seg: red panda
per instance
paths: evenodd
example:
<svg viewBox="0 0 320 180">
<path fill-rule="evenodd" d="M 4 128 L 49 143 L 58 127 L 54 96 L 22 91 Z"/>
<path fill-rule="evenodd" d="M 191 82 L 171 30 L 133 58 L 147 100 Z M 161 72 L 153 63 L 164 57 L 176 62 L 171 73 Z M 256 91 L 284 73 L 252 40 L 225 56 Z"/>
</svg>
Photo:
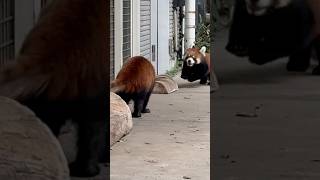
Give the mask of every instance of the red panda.
<svg viewBox="0 0 320 180">
<path fill-rule="evenodd" d="M 78 124 L 78 151 L 76 160 L 69 165 L 71 176 L 80 176 L 84 177 L 93 176 L 99 174 L 99 154 L 101 154 L 103 149 L 106 155 L 109 148 L 103 146 L 107 146 L 109 107 L 108 83 L 109 79 L 107 34 L 108 30 L 107 7 L 107 1 L 103 0 L 97 0 L 93 1 L 85 0 L 55 0 L 46 8 L 46 12 L 42 14 L 37 23 L 27 36 L 16 59 L 16 64 L 6 68 L 0 74 L 0 95 L 12 98 L 29 107 L 41 120 L 45 122 L 56 136 L 58 135 L 61 127 L 65 122 L 66 119 L 71 119 Z"/>
<path fill-rule="evenodd" d="M 185 53 L 183 67 L 182 69 L 181 78 L 186 79 L 190 82 L 200 79 L 200 84 L 206 84 L 208 79 L 210 80 L 210 54 L 206 52 L 206 47 L 202 47 L 201 49 L 193 47 L 194 48 L 188 48 Z"/>
<path fill-rule="evenodd" d="M 151 94 L 153 90 L 155 82 L 155 71 L 153 65 L 145 58 L 141 56 L 136 56 L 129 59 L 124 65 L 111 85 L 111 91 L 117 94 L 128 104 L 130 100 L 134 100 L 134 111 L 132 114 L 133 117 L 141 117 L 141 113 L 150 113 L 150 111 L 147 107 L 148 102 Z"/>
<path fill-rule="evenodd" d="M 259 65 L 263 65 L 282 58 L 289 58 L 286 67 L 287 71 L 300 72 L 306 72 L 310 66 L 310 62 L 314 49 L 317 56 L 319 55 L 319 37 L 312 32 L 314 24 L 314 15 L 307 3 L 307 1 L 295 0 L 237 0 L 235 5 L 232 23 L 229 30 L 228 42 L 225 48 L 231 54 L 242 57 L 247 57 L 250 62 Z M 315 57 L 318 61 L 317 66 L 312 70 L 312 74 L 316 75 L 320 75 L 320 67 L 319 58 Z"/>
</svg>

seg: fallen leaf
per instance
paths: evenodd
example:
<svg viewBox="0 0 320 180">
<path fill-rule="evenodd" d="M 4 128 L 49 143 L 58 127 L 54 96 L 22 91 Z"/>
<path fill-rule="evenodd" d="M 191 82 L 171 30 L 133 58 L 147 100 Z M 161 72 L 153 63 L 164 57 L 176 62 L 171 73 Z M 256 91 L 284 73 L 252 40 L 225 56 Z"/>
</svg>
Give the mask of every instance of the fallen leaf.
<svg viewBox="0 0 320 180">
<path fill-rule="evenodd" d="M 125 139 L 121 139 L 117 142 L 121 142 L 122 143 L 128 141 Z"/>
<path fill-rule="evenodd" d="M 160 161 L 154 160 L 145 160 L 146 162 L 153 163 L 158 163 Z"/>
<path fill-rule="evenodd" d="M 198 127 L 194 125 L 190 125 L 190 126 L 187 127 L 189 128 L 194 128 Z"/>
<path fill-rule="evenodd" d="M 259 116 L 255 113 L 237 113 L 236 116 L 241 117 L 251 118 L 255 118 Z"/>
<path fill-rule="evenodd" d="M 225 159 L 229 159 L 230 157 L 230 155 L 228 154 L 224 155 L 221 155 L 220 158 Z"/>
</svg>

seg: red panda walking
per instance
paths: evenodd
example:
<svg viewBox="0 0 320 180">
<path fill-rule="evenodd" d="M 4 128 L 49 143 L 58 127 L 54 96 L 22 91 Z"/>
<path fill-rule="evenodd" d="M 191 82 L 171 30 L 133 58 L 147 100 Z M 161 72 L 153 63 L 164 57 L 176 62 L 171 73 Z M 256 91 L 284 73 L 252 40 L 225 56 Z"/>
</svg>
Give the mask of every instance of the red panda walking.
<svg viewBox="0 0 320 180">
<path fill-rule="evenodd" d="M 147 107 L 148 102 L 154 86 L 155 80 L 155 71 L 153 65 L 145 58 L 141 56 L 137 56 L 130 58 L 117 75 L 116 79 L 112 82 L 111 86 L 111 90 L 117 94 L 128 104 L 130 100 L 134 100 L 134 111 L 132 115 L 134 117 L 141 117 L 141 113 L 148 113 L 151 111 Z"/>
<path fill-rule="evenodd" d="M 184 79 L 188 80 L 190 82 L 196 81 L 196 80 L 200 79 L 200 84 L 206 84 L 209 79 L 210 81 L 210 73 L 211 69 L 210 62 L 210 54 L 206 52 L 206 47 L 203 47 L 200 49 L 193 47 L 194 48 L 189 48 L 186 50 L 183 62 L 183 66 L 181 74 L 181 78 Z"/>
<path fill-rule="evenodd" d="M 104 153 L 107 157 L 108 149 L 108 121 L 109 113 L 108 86 L 109 74 L 107 48 L 107 26 L 107 1 L 103 0 L 55 0 L 47 8 L 26 38 L 14 66 L 8 67 L 0 73 L 0 95 L 12 98 L 27 106 L 34 111 L 37 116 L 48 125 L 54 134 L 58 135 L 61 127 L 67 119 L 71 119 L 78 124 L 78 153 L 75 161 L 70 164 L 70 174 L 73 176 L 93 176 L 99 174 L 98 155 Z"/>
</svg>

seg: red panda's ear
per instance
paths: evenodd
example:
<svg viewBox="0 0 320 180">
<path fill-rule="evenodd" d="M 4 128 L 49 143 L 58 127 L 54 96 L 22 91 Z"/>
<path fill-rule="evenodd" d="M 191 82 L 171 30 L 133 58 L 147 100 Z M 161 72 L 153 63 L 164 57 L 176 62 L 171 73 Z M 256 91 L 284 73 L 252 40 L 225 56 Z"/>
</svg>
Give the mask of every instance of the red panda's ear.
<svg viewBox="0 0 320 180">
<path fill-rule="evenodd" d="M 206 47 L 204 45 L 200 50 L 200 52 L 204 55 L 202 56 L 206 56 Z"/>
</svg>

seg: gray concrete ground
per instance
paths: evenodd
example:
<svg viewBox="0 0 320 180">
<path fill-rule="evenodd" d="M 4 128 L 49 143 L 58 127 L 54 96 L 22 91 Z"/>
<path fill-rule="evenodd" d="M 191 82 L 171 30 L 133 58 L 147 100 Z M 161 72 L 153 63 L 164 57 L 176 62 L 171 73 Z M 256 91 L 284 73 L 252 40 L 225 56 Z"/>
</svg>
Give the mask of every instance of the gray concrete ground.
<svg viewBox="0 0 320 180">
<path fill-rule="evenodd" d="M 201 86 L 198 81 L 194 83 L 189 83 L 178 78 L 177 79 L 180 89 L 172 94 L 152 94 L 149 104 L 151 114 L 143 114 L 142 118 L 134 118 L 133 130 L 129 135 L 112 147 L 111 154 L 111 180 L 181 180 L 185 179 L 200 180 L 209 180 L 210 166 L 210 137 L 210 100 L 209 85 Z"/>
<path fill-rule="evenodd" d="M 215 41 L 215 50 L 214 63 L 220 86 L 220 90 L 212 95 L 213 107 L 212 111 L 214 124 L 213 130 L 214 142 L 212 149 L 214 153 L 213 171 L 214 180 L 320 180 L 320 77 L 312 76 L 310 72 L 304 73 L 288 73 L 285 68 L 287 60 L 283 59 L 261 66 L 251 64 L 244 58 L 236 58 L 224 50 L 227 34 L 223 32 L 217 34 Z"/>
</svg>

